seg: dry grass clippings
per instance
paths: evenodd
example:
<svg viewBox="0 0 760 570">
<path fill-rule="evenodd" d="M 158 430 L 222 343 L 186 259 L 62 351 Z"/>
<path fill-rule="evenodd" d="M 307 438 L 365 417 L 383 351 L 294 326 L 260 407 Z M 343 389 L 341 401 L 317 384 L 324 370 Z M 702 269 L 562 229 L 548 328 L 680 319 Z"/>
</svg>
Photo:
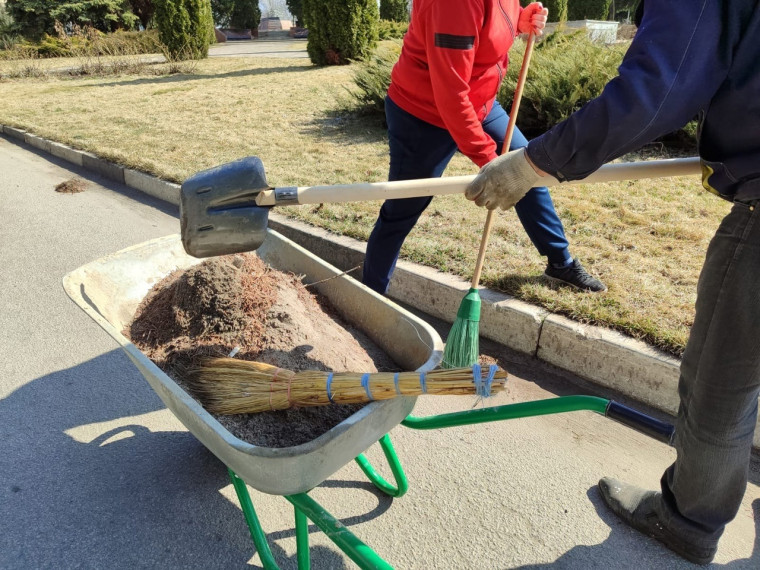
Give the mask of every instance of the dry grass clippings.
<svg viewBox="0 0 760 570">
<path fill-rule="evenodd" d="M 83 180 L 74 178 L 66 181 L 62 182 L 55 186 L 55 191 L 60 193 L 69 194 L 84 192 L 86 188 L 86 182 Z"/>
</svg>

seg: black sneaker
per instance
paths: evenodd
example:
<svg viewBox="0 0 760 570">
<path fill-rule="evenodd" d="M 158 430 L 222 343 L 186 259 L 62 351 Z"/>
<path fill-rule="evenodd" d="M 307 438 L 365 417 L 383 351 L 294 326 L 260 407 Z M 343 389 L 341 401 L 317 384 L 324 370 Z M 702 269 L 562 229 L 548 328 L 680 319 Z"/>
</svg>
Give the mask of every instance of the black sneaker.
<svg viewBox="0 0 760 570">
<path fill-rule="evenodd" d="M 657 540 L 682 557 L 696 564 L 703 565 L 709 564 L 713 559 L 717 551 L 717 541 L 704 541 L 700 544 L 696 543 L 694 539 L 677 533 L 665 526 L 657 511 L 657 504 L 661 499 L 661 492 L 647 491 L 611 478 L 605 478 L 599 481 L 598 488 L 604 501 L 618 517 L 640 532 Z"/>
<path fill-rule="evenodd" d="M 557 269 L 550 262 L 545 271 L 544 276 L 548 279 L 573 286 L 584 291 L 597 292 L 607 291 L 607 287 L 599 280 L 590 275 L 576 258 L 572 263 L 568 267 Z"/>
</svg>

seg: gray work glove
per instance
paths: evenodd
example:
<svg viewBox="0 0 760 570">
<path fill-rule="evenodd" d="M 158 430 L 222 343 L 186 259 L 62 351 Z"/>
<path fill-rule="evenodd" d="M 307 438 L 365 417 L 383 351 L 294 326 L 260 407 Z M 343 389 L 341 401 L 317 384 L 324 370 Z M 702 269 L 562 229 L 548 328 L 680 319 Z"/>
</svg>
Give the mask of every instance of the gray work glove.
<svg viewBox="0 0 760 570">
<path fill-rule="evenodd" d="M 541 178 L 526 159 L 524 147 L 507 153 L 494 159 L 483 167 L 475 178 L 466 189 L 465 194 L 466 198 L 474 201 L 479 206 L 484 206 L 490 210 L 500 207 L 504 210 L 511 208 L 533 187 L 537 185 Z"/>
</svg>

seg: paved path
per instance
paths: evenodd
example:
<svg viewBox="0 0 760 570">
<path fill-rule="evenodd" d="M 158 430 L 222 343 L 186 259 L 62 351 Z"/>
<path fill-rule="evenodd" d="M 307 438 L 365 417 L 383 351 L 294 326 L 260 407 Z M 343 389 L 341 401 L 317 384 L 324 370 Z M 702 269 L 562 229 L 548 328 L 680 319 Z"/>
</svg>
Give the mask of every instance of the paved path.
<svg viewBox="0 0 760 570">
<path fill-rule="evenodd" d="M 0 307 L 0 567 L 7 570 L 89 568 L 232 568 L 261 567 L 223 466 L 172 416 L 113 340 L 66 297 L 60 282 L 66 273 L 98 257 L 155 237 L 179 232 L 175 209 L 0 137 L 0 276 L 4 290 Z M 411 483 L 409 494 L 395 501 L 375 493 L 354 463 L 345 466 L 312 492 L 313 496 L 383 557 L 400 569 L 603 568 L 627 569 L 692 567 L 665 549 L 621 524 L 601 504 L 594 485 L 601 475 L 613 475 L 647 486 L 655 486 L 662 471 L 673 459 L 673 450 L 587 411 L 421 433 L 400 427 L 390 432 Z M 760 467 L 754 462 L 751 482 L 738 517 L 728 528 L 714 567 L 734 570 L 760 567 Z M 543 398 L 585 390 L 547 366 L 487 343 L 483 347 L 513 374 L 508 393 L 495 397 L 494 404 Z M 285 568 L 296 568 L 292 510 L 284 498 L 253 492 L 253 498 L 277 560 Z M 312 524 L 313 568 L 332 570 L 354 567 Z M 472 407 L 470 398 L 420 399 L 416 416 Z M 76 176 L 88 180 L 86 192 L 66 196 L 52 191 L 56 184 Z M 378 466 L 383 463 L 377 448 L 368 453 Z"/>
<path fill-rule="evenodd" d="M 252 40 L 238 40 L 215 44 L 209 48 L 209 57 L 270 57 L 308 59 L 308 55 L 306 51 L 307 40 L 287 38 L 277 39 L 269 39 L 263 38 Z"/>
</svg>

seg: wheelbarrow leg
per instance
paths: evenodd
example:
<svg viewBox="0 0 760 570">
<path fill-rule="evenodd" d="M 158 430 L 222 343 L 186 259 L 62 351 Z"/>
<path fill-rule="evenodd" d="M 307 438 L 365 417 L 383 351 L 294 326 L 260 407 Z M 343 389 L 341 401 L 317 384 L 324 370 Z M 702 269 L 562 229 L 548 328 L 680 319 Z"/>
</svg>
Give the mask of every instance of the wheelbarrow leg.
<svg viewBox="0 0 760 570">
<path fill-rule="evenodd" d="M 264 532 L 260 524 L 244 481 L 228 468 L 229 475 L 235 490 L 257 551 L 265 570 L 280 570 L 272 554 Z M 301 568 L 299 556 L 299 569 Z M 307 557 L 308 555 L 308 544 L 307 546 Z"/>
<path fill-rule="evenodd" d="M 386 494 L 392 497 L 401 497 L 408 491 L 408 480 L 396 454 L 395 450 L 390 439 L 389 434 L 385 434 L 379 441 L 397 485 L 395 486 L 385 480 L 374 468 L 364 454 L 357 456 L 355 460 L 364 473 L 376 487 Z"/>
<path fill-rule="evenodd" d="M 298 507 L 294 505 L 297 554 L 298 570 L 310 570 L 310 559 L 308 524 L 308 517 Z"/>
<path fill-rule="evenodd" d="M 298 569 L 308 570 L 310 566 L 308 527 L 308 519 L 312 520 L 337 546 L 363 570 L 394 570 L 391 566 L 348 530 L 345 526 L 305 493 L 283 496 L 295 507 L 295 517 Z M 236 492 L 253 540 L 265 570 L 280 570 L 271 552 L 264 532 L 260 524 L 244 481 L 228 467 L 228 472 Z"/>
</svg>

